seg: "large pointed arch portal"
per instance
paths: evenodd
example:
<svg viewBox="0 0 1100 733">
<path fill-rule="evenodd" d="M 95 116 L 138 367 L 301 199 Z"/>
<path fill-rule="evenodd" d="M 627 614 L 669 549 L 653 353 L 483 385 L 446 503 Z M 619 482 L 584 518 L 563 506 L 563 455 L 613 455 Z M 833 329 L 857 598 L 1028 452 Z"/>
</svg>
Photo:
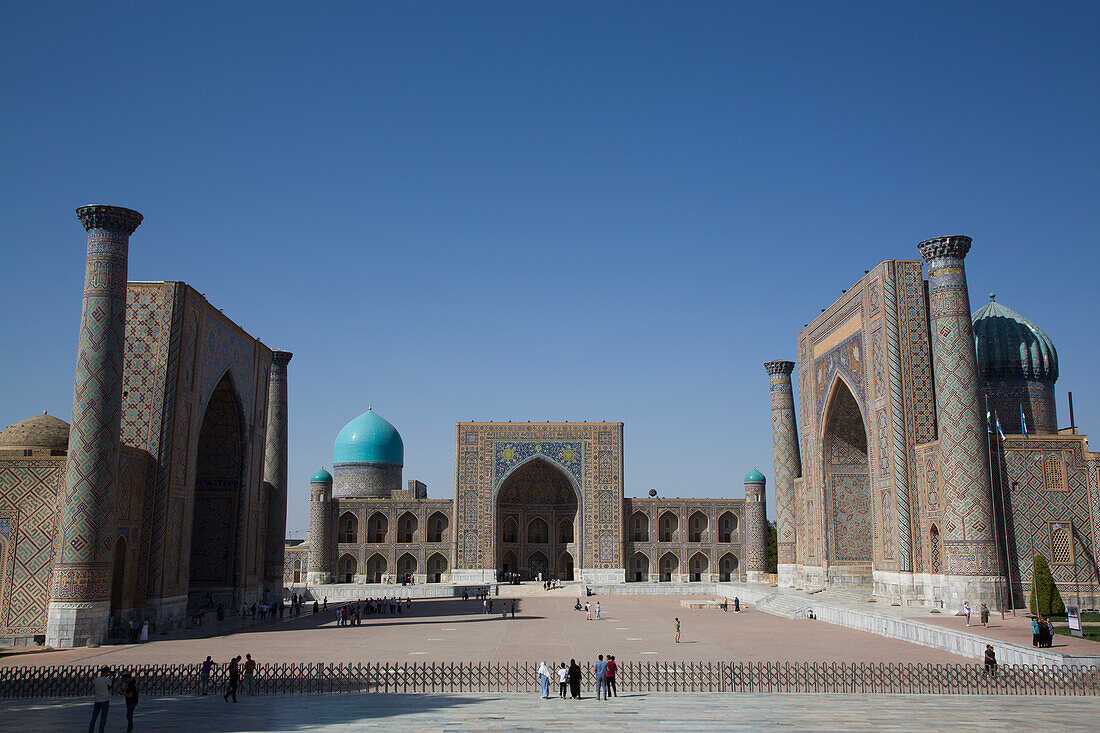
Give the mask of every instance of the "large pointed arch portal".
<svg viewBox="0 0 1100 733">
<path fill-rule="evenodd" d="M 863 414 L 855 397 L 845 381 L 838 376 L 833 384 L 825 414 L 823 440 L 827 551 L 830 582 L 845 584 L 871 583 L 873 536 L 872 499 L 868 452 L 868 434 Z"/>
<path fill-rule="evenodd" d="M 544 578 L 565 578 L 572 575 L 572 558 L 580 556 L 577 543 L 579 520 L 577 493 L 571 480 L 558 466 L 542 458 L 533 458 L 515 469 L 504 479 L 496 498 L 497 571 L 520 574 L 523 580 L 532 580 L 540 571 Z M 519 532 L 509 531 L 518 526 Z"/>
</svg>

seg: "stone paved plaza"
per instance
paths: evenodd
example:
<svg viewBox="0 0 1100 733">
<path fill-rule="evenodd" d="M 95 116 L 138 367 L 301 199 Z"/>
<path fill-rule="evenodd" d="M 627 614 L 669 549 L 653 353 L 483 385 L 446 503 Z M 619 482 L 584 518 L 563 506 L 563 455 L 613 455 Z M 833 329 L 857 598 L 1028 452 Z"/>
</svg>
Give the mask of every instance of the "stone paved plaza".
<svg viewBox="0 0 1100 733">
<path fill-rule="evenodd" d="M 625 695 L 610 701 L 542 699 L 532 694 L 319 695 L 242 698 L 240 704 L 224 703 L 220 697 L 151 698 L 142 700 L 135 715 L 135 732 L 173 733 L 198 730 L 207 733 L 323 731 L 329 733 L 378 729 L 408 731 L 531 731 L 554 730 L 587 731 L 848 731 L 993 731 L 1016 730 L 1094 730 L 1100 711 L 1100 700 L 1093 698 L 851 695 L 679 694 L 657 693 Z M 91 704 L 84 699 L 6 701 L 3 726 L 25 733 L 83 730 L 90 716 Z M 112 702 L 107 731 L 123 730 L 125 721 L 122 706 Z"/>
<path fill-rule="evenodd" d="M 17 654 L 0 659 L 0 665 L 103 663 L 109 665 L 198 662 L 211 654 L 218 662 L 248 652 L 260 662 L 320 662 L 349 663 L 383 661 L 551 661 L 594 659 L 598 653 L 614 653 L 620 662 L 670 659 L 688 661 L 829 661 L 966 663 L 974 661 L 929 648 L 814 621 L 783 619 L 744 605 L 742 613 L 683 608 L 680 597 L 654 596 L 601 596 L 588 599 L 601 602 L 602 620 L 587 622 L 583 612 L 573 611 L 575 596 L 551 593 L 514 599 L 494 599 L 497 614 L 482 614 L 480 601 L 455 599 L 414 599 L 411 614 L 367 616 L 360 627 L 337 628 L 334 613 L 306 614 L 299 619 L 255 623 L 228 635 L 178 639 L 156 636 L 149 644 L 112 646 Z M 502 620 L 498 610 L 503 602 L 517 601 L 517 618 Z M 674 618 L 682 619 L 681 644 L 674 643 Z M 210 621 L 205 628 L 215 631 L 217 622 Z"/>
</svg>

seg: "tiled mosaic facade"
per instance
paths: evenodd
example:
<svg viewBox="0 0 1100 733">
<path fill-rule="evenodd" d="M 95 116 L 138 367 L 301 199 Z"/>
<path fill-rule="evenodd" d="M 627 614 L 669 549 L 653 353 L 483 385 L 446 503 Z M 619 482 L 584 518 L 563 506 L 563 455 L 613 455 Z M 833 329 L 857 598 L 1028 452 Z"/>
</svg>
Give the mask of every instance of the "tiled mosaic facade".
<svg viewBox="0 0 1100 733">
<path fill-rule="evenodd" d="M 773 442 L 774 489 L 776 501 L 776 514 L 778 553 L 778 564 L 791 565 L 797 560 L 796 537 L 797 526 L 796 513 L 795 480 L 801 476 L 801 462 L 791 379 L 795 363 L 787 361 L 773 361 L 765 364 L 765 369 L 769 375 L 769 388 L 771 404 L 771 419 Z"/>
<path fill-rule="evenodd" d="M 293 355 L 289 352 L 276 350 L 272 354 L 272 359 L 268 383 L 267 410 L 267 428 L 263 468 L 266 509 L 266 544 L 264 556 L 264 579 L 265 593 L 276 596 L 282 596 L 283 560 L 283 546 L 286 532 L 288 419 L 287 398 L 287 367 Z"/>
<path fill-rule="evenodd" d="M 227 388 L 236 420 L 239 458 L 232 546 L 225 549 L 235 569 L 216 600 L 252 599 L 261 597 L 269 510 L 262 480 L 271 351 L 239 328 L 189 286 L 177 282 L 125 283 L 124 241 L 101 227 L 114 221 L 98 210 L 83 215 L 89 230 L 89 252 L 72 424 L 67 457 L 28 468 L 11 455 L 0 455 L 0 520 L 8 529 L 2 553 L 1 637 L 21 641 L 47 630 L 56 607 L 62 632 L 80 627 L 79 613 L 89 604 L 115 617 L 134 614 L 168 623 L 186 613 L 191 583 L 192 540 L 198 466 L 205 465 L 199 437 L 215 387 Z M 74 493 L 60 476 L 62 460 L 72 466 Z M 90 636 L 102 636 L 109 616 L 96 617 Z M 113 432 L 95 421 L 109 422 L 112 399 L 118 408 Z M 107 490 L 100 469 L 112 465 Z M 53 590 L 42 591 L 52 572 Z"/>
<path fill-rule="evenodd" d="M 1088 482 L 1100 480 L 1080 437 L 1043 435 L 1009 439 L 1001 458 L 1010 550 L 1006 556 L 999 505 L 990 499 L 989 445 L 999 442 L 987 433 L 981 391 L 985 386 L 976 370 L 970 308 L 962 262 L 970 239 L 950 236 L 921 244 L 922 254 L 929 260 L 931 277 L 926 285 L 920 261 L 884 261 L 870 271 L 797 335 L 801 476 L 793 482 L 794 569 L 780 581 L 802 585 L 873 582 L 875 592 L 910 602 L 953 603 L 981 598 L 994 606 L 1006 562 L 1010 567 L 1017 596 L 1025 593 L 1034 552 L 1073 559 L 1080 580 L 1072 581 L 1068 564 L 1055 574 L 1060 586 L 1081 591 L 1085 598 L 1100 597 L 1095 562 L 1086 568 L 1100 507 L 1089 492 Z M 786 432 L 794 421 L 776 420 L 773 386 L 773 431 L 777 476 L 791 452 Z M 1043 441 L 1062 441 L 1057 460 L 1047 461 L 1050 451 L 1038 449 Z M 1018 406 L 1013 420 L 1001 419 L 1006 430 L 1019 433 Z M 1053 484 L 1066 487 L 1060 493 L 1036 488 Z M 995 460 L 993 489 L 1002 491 Z M 1006 385 L 988 385 L 995 393 Z M 777 504 L 777 517 L 787 510 Z M 1039 396 L 1053 406 L 1050 395 Z"/>
<path fill-rule="evenodd" d="M 732 499 L 624 499 L 622 492 L 622 423 L 460 423 L 456 426 L 455 493 L 453 500 L 430 500 L 423 485 L 412 481 L 407 491 L 390 491 L 387 498 L 327 498 L 328 483 L 311 483 L 311 517 L 309 538 L 304 545 L 288 545 L 283 582 L 290 583 L 296 571 L 302 583 L 346 582 L 361 583 L 394 582 L 407 573 L 417 582 L 494 582 L 502 572 L 517 572 L 529 579 L 541 572 L 544 577 L 612 581 L 709 580 L 744 578 L 742 533 L 746 525 L 745 501 Z M 754 563 L 766 564 L 766 522 L 762 492 L 757 501 Z"/>
</svg>

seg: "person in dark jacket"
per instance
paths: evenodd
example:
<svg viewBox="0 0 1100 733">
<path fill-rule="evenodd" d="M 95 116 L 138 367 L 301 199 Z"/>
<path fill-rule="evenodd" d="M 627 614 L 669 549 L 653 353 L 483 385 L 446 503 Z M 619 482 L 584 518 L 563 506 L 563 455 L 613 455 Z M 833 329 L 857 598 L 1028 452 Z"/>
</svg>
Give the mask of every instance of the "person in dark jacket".
<svg viewBox="0 0 1100 733">
<path fill-rule="evenodd" d="M 238 655 L 232 659 L 229 666 L 228 679 L 228 684 L 224 699 L 228 702 L 231 695 L 234 703 L 238 702 L 237 697 L 237 691 L 240 679 L 240 663 L 241 657 Z"/>
<path fill-rule="evenodd" d="M 133 732 L 133 717 L 135 709 L 138 703 L 138 689 L 134 677 L 128 671 L 121 676 L 122 688 L 121 694 L 123 695 L 126 708 L 127 732 Z"/>
<path fill-rule="evenodd" d="M 568 671 L 568 675 L 570 691 L 570 695 L 572 699 L 581 699 L 580 690 L 582 672 L 580 666 L 576 663 L 575 659 L 571 659 Z"/>
</svg>

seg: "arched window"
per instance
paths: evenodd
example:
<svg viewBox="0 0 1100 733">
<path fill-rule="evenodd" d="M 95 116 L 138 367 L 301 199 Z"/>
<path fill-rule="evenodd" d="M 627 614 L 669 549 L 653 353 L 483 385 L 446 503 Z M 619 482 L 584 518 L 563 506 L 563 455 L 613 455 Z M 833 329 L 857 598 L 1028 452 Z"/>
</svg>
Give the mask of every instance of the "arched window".
<svg viewBox="0 0 1100 733">
<path fill-rule="evenodd" d="M 930 572 L 934 574 L 942 573 L 942 550 L 940 542 L 940 535 L 937 527 L 934 523 L 930 528 L 929 534 L 930 552 Z"/>
<path fill-rule="evenodd" d="M 559 543 L 566 544 L 574 542 L 574 529 L 573 520 L 567 517 L 560 520 L 559 525 Z"/>
<path fill-rule="evenodd" d="M 548 530 L 547 524 L 543 519 L 536 517 L 528 523 L 527 534 L 527 542 L 530 544 L 543 544 L 547 542 Z"/>
<path fill-rule="evenodd" d="M 441 512 L 435 512 L 428 518 L 428 528 L 427 541 L 430 543 L 439 543 L 443 542 L 445 538 L 445 534 L 449 524 L 447 516 Z"/>
<path fill-rule="evenodd" d="M 354 513 L 350 512 L 345 512 L 340 517 L 338 529 L 338 542 L 343 543 L 356 543 L 358 540 L 357 536 L 358 532 L 358 520 Z"/>
<path fill-rule="evenodd" d="M 416 515 L 411 512 L 404 512 L 398 519 L 398 543 L 410 543 L 414 542 L 418 526 L 418 521 Z"/>
<path fill-rule="evenodd" d="M 689 560 L 689 577 L 691 582 L 700 582 L 703 575 L 709 572 L 709 560 L 705 553 L 699 552 L 691 556 Z"/>
<path fill-rule="evenodd" d="M 293 569 L 292 582 L 296 584 L 301 583 L 301 576 L 302 564 L 301 560 L 295 560 L 293 565 Z"/>
<path fill-rule="evenodd" d="M 1058 565 L 1073 565 L 1073 554 L 1072 529 L 1068 523 L 1059 522 L 1050 524 L 1051 563 Z"/>
<path fill-rule="evenodd" d="M 671 582 L 673 574 L 679 572 L 679 558 L 673 553 L 669 552 L 661 557 L 659 565 L 659 575 L 660 582 Z"/>
<path fill-rule="evenodd" d="M 659 516 L 659 530 L 660 542 L 676 542 L 678 526 L 678 517 L 671 511 L 666 511 Z"/>
<path fill-rule="evenodd" d="M 641 511 L 635 511 L 630 518 L 630 535 L 633 542 L 649 542 L 649 516 Z"/>
<path fill-rule="evenodd" d="M 1060 453 L 1052 453 L 1045 458 L 1043 464 L 1045 489 L 1048 491 L 1066 491 L 1064 467 L 1061 455 Z"/>
<path fill-rule="evenodd" d="M 435 553 L 427 559 L 427 582 L 432 583 L 438 583 L 442 582 L 442 576 L 448 572 L 448 563 L 446 557 L 440 553 Z"/>
<path fill-rule="evenodd" d="M 630 563 L 631 572 L 628 579 L 634 582 L 645 582 L 649 580 L 649 560 L 648 556 L 641 552 L 637 552 L 632 557 Z"/>
<path fill-rule="evenodd" d="M 737 530 L 737 515 L 733 512 L 727 511 L 720 515 L 718 521 L 719 543 L 732 543 Z"/>
<path fill-rule="evenodd" d="M 416 558 L 410 553 L 404 553 L 397 561 L 397 573 L 400 578 L 404 578 L 407 576 L 411 576 L 417 573 L 418 564 Z"/>
<path fill-rule="evenodd" d="M 368 518 L 368 542 L 373 543 L 385 543 L 388 529 L 388 519 L 382 512 L 375 512 Z"/>
<path fill-rule="evenodd" d="M 696 511 L 691 514 L 689 518 L 689 541 L 697 543 L 706 541 L 706 537 L 708 526 L 708 518 L 702 511 Z"/>
<path fill-rule="evenodd" d="M 719 560 L 719 582 L 731 582 L 737 574 L 739 570 L 739 562 L 737 557 L 730 553 L 725 553 Z"/>
<path fill-rule="evenodd" d="M 352 583 L 357 569 L 357 562 L 354 556 L 350 554 L 344 554 L 341 558 L 338 564 L 338 572 L 339 582 L 348 583 Z"/>
<path fill-rule="evenodd" d="M 388 565 L 386 558 L 381 553 L 376 553 L 371 555 L 366 564 L 366 581 L 370 583 L 381 583 L 383 580 L 383 575 L 387 573 Z"/>
<path fill-rule="evenodd" d="M 502 542 L 507 543 L 514 543 L 518 542 L 518 524 L 514 516 L 507 516 L 502 525 Z M 513 562 L 512 566 L 513 570 L 515 566 Z"/>
</svg>

